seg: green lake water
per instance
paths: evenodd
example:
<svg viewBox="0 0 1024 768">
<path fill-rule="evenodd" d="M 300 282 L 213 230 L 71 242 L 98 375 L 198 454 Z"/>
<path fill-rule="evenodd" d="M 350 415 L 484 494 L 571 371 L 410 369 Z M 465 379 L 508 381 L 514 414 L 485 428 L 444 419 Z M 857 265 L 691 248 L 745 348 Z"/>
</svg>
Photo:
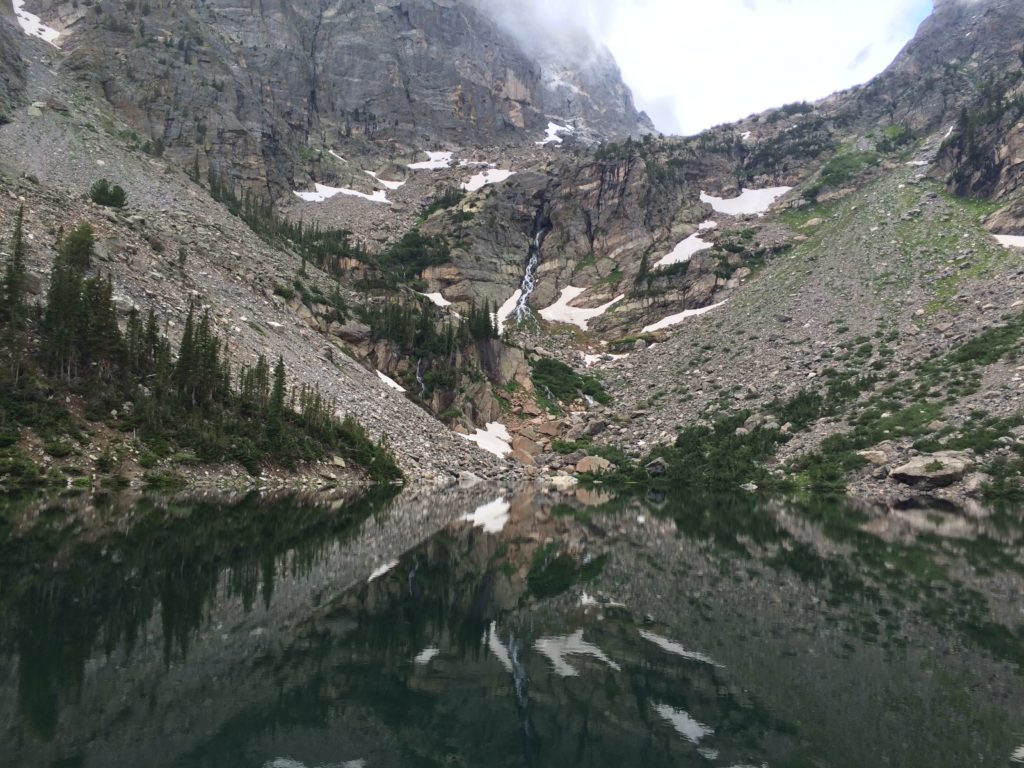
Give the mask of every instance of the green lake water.
<svg viewBox="0 0 1024 768">
<path fill-rule="evenodd" d="M 824 499 L 695 498 L 692 494 L 616 498 L 593 490 L 559 498 L 534 490 L 482 487 L 470 491 L 351 499 L 284 497 L 30 501 L 0 509 L 0 767 L 371 768 L 397 766 L 700 766 L 710 768 L 955 768 L 1024 765 L 1024 536 L 1019 511 L 1004 510 L 979 518 L 913 510 L 866 514 Z"/>
</svg>

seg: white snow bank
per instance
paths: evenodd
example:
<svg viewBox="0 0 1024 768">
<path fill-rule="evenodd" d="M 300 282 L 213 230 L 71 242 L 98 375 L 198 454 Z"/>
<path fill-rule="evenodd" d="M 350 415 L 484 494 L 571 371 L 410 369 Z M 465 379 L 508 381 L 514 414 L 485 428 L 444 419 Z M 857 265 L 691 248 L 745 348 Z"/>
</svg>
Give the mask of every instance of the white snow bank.
<svg viewBox="0 0 1024 768">
<path fill-rule="evenodd" d="M 414 659 L 414 663 L 418 665 L 427 665 L 435 657 L 440 653 L 439 649 L 432 647 L 428 647 L 419 653 Z"/>
<path fill-rule="evenodd" d="M 377 375 L 383 383 L 390 388 L 402 393 L 408 391 L 395 381 L 380 371 L 377 371 Z"/>
<path fill-rule="evenodd" d="M 584 293 L 586 289 L 569 286 L 563 289 L 557 302 L 549 307 L 541 310 L 540 315 L 545 319 L 551 322 L 558 322 L 576 325 L 583 330 L 588 330 L 589 321 L 604 314 L 613 306 L 625 298 L 624 294 L 601 306 L 594 308 L 578 308 L 569 306 L 570 302 L 574 300 Z"/>
<path fill-rule="evenodd" d="M 26 35 L 39 38 L 56 47 L 60 32 L 42 23 L 40 17 L 25 10 L 24 9 L 25 0 L 13 0 L 13 7 L 19 24 Z"/>
<path fill-rule="evenodd" d="M 489 185 L 504 182 L 516 173 L 509 170 L 493 169 L 489 169 L 471 177 L 471 179 L 461 185 L 462 189 L 468 192 L 475 192 Z"/>
<path fill-rule="evenodd" d="M 1007 248 L 1024 248 L 1024 236 L 1004 235 L 995 235 L 995 239 L 1002 245 Z"/>
<path fill-rule="evenodd" d="M 463 435 L 464 438 L 477 444 L 480 448 L 500 457 L 506 456 L 512 452 L 511 443 L 512 438 L 503 424 L 496 422 L 491 422 L 484 430 L 478 429 L 474 435 Z"/>
<path fill-rule="evenodd" d="M 379 567 L 368 577 L 368 581 L 371 582 L 383 576 L 393 569 L 398 565 L 398 561 L 396 560 L 385 564 Z"/>
<path fill-rule="evenodd" d="M 295 195 L 304 201 L 317 203 L 326 201 L 338 195 L 353 196 L 375 203 L 392 204 L 387 198 L 387 192 L 382 190 L 369 194 L 346 188 L 336 188 L 316 183 L 314 192 L 306 192 L 294 191 Z"/>
<path fill-rule="evenodd" d="M 551 143 L 562 144 L 563 140 L 559 133 L 573 133 L 575 129 L 572 127 L 559 125 L 553 122 L 549 122 L 546 131 L 546 137 L 544 140 L 535 142 L 539 146 L 543 146 Z"/>
<path fill-rule="evenodd" d="M 643 329 L 642 333 L 650 333 L 662 330 L 678 324 L 690 318 L 699 316 L 711 311 L 722 306 L 728 302 L 722 302 L 699 309 L 691 310 L 687 310 L 679 314 L 670 316 L 662 320 Z"/>
<path fill-rule="evenodd" d="M 377 173 L 370 171 L 365 171 L 366 174 L 370 176 L 376 181 L 387 189 L 393 191 L 399 189 L 405 185 L 407 181 L 392 181 L 380 179 Z"/>
<path fill-rule="evenodd" d="M 656 268 L 682 263 L 689 262 L 693 256 L 702 251 L 707 250 L 713 247 L 713 243 L 703 240 L 698 232 L 686 238 L 677 245 L 675 249 L 658 261 L 654 266 Z"/>
<path fill-rule="evenodd" d="M 435 293 L 422 293 L 421 295 L 429 299 L 432 303 L 441 308 L 445 308 L 451 306 L 452 302 L 446 300 L 440 292 Z"/>
<path fill-rule="evenodd" d="M 509 514 L 511 507 L 510 503 L 503 497 L 479 507 L 472 513 L 466 515 L 461 519 L 470 521 L 474 527 L 482 527 L 486 533 L 499 533 L 505 526 L 510 518 Z"/>
<path fill-rule="evenodd" d="M 499 335 L 503 335 L 505 323 L 515 310 L 522 295 L 522 289 L 517 289 L 512 295 L 498 310 L 495 314 L 495 320 Z"/>
<path fill-rule="evenodd" d="M 454 152 L 426 152 L 429 159 L 428 161 L 410 164 L 406 166 L 412 170 L 439 170 L 448 169 L 451 165 Z"/>
<path fill-rule="evenodd" d="M 757 190 L 743 189 L 738 197 L 730 199 L 718 198 L 701 192 L 700 197 L 701 202 L 710 204 L 717 212 L 733 216 L 750 215 L 763 215 L 777 200 L 790 191 L 793 187 L 776 187 Z"/>
<path fill-rule="evenodd" d="M 542 638 L 535 643 L 535 648 L 552 662 L 555 673 L 562 677 L 574 677 L 579 675 L 578 671 L 566 661 L 566 656 L 590 656 L 599 660 L 616 671 L 620 670 L 619 665 L 612 661 L 596 646 L 583 640 L 583 629 L 579 629 L 571 636 Z"/>
<path fill-rule="evenodd" d="M 714 729 L 701 723 L 695 719 L 684 710 L 674 708 L 665 704 L 655 705 L 656 712 L 672 725 L 678 733 L 693 744 L 698 745 L 700 741 L 714 734 Z"/>
<path fill-rule="evenodd" d="M 679 656 L 685 659 L 702 663 L 717 667 L 722 666 L 709 657 L 703 654 L 689 651 L 679 644 L 671 640 L 645 630 L 639 630 L 640 635 L 646 640 L 653 643 L 665 651 Z"/>
<path fill-rule="evenodd" d="M 698 226 L 698 230 L 702 232 L 716 229 L 718 226 L 717 222 L 709 220 L 701 223 Z"/>
<path fill-rule="evenodd" d="M 617 354 L 604 353 L 602 354 L 592 354 L 584 355 L 584 363 L 587 368 L 592 367 L 597 364 L 604 362 L 608 363 L 617 361 L 618 360 L 628 358 L 630 354 Z"/>
</svg>

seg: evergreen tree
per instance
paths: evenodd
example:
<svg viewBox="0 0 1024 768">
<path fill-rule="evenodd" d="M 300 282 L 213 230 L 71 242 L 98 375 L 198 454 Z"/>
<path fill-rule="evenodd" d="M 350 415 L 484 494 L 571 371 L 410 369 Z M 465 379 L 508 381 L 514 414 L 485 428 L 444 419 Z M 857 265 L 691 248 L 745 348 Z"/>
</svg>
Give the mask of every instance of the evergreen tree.
<svg viewBox="0 0 1024 768">
<path fill-rule="evenodd" d="M 44 364 L 50 372 L 67 382 L 77 378 L 79 362 L 78 353 L 79 349 L 78 340 L 82 319 L 82 272 L 62 251 L 55 261 L 47 294 L 42 327 Z"/>
<path fill-rule="evenodd" d="M 24 209 L 22 205 L 16 215 L 14 232 L 12 237 L 11 254 L 5 266 L 3 281 L 3 305 L 0 309 L 0 317 L 4 321 L 16 326 L 21 324 L 24 320 L 24 298 L 26 269 L 24 264 L 25 256 L 25 250 L 23 234 L 23 219 Z"/>
<path fill-rule="evenodd" d="M 89 268 L 94 247 L 94 240 L 92 228 L 88 223 L 79 223 L 61 242 L 59 251 L 68 263 L 81 271 Z"/>
</svg>

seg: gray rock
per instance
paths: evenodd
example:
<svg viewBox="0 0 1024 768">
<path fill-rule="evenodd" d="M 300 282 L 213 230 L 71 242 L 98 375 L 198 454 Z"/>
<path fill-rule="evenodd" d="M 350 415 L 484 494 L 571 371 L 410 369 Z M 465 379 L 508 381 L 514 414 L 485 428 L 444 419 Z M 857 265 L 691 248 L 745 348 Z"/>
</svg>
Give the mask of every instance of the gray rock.
<svg viewBox="0 0 1024 768">
<path fill-rule="evenodd" d="M 919 488 L 937 488 L 949 486 L 961 480 L 974 463 L 970 456 L 962 452 L 944 451 L 936 453 L 920 455 L 894 470 L 891 475 L 894 479 L 903 484 Z"/>
</svg>

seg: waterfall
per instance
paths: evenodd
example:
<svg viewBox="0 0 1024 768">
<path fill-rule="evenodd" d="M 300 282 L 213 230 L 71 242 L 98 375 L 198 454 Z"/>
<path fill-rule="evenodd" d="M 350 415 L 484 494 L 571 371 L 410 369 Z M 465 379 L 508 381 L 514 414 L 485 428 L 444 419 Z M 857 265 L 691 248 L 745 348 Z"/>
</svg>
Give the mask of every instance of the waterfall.
<svg viewBox="0 0 1024 768">
<path fill-rule="evenodd" d="M 537 213 L 534 224 L 534 233 L 525 272 L 521 286 L 521 295 L 517 304 L 511 315 L 512 319 L 517 322 L 524 320 L 529 314 L 529 299 L 536 287 L 537 274 L 543 241 L 552 228 L 550 220 L 546 217 L 543 206 Z"/>
<path fill-rule="evenodd" d="M 427 391 L 427 387 L 424 380 L 422 372 L 423 359 L 422 358 L 417 362 L 416 379 L 421 388 L 419 397 L 423 399 Z"/>
</svg>

